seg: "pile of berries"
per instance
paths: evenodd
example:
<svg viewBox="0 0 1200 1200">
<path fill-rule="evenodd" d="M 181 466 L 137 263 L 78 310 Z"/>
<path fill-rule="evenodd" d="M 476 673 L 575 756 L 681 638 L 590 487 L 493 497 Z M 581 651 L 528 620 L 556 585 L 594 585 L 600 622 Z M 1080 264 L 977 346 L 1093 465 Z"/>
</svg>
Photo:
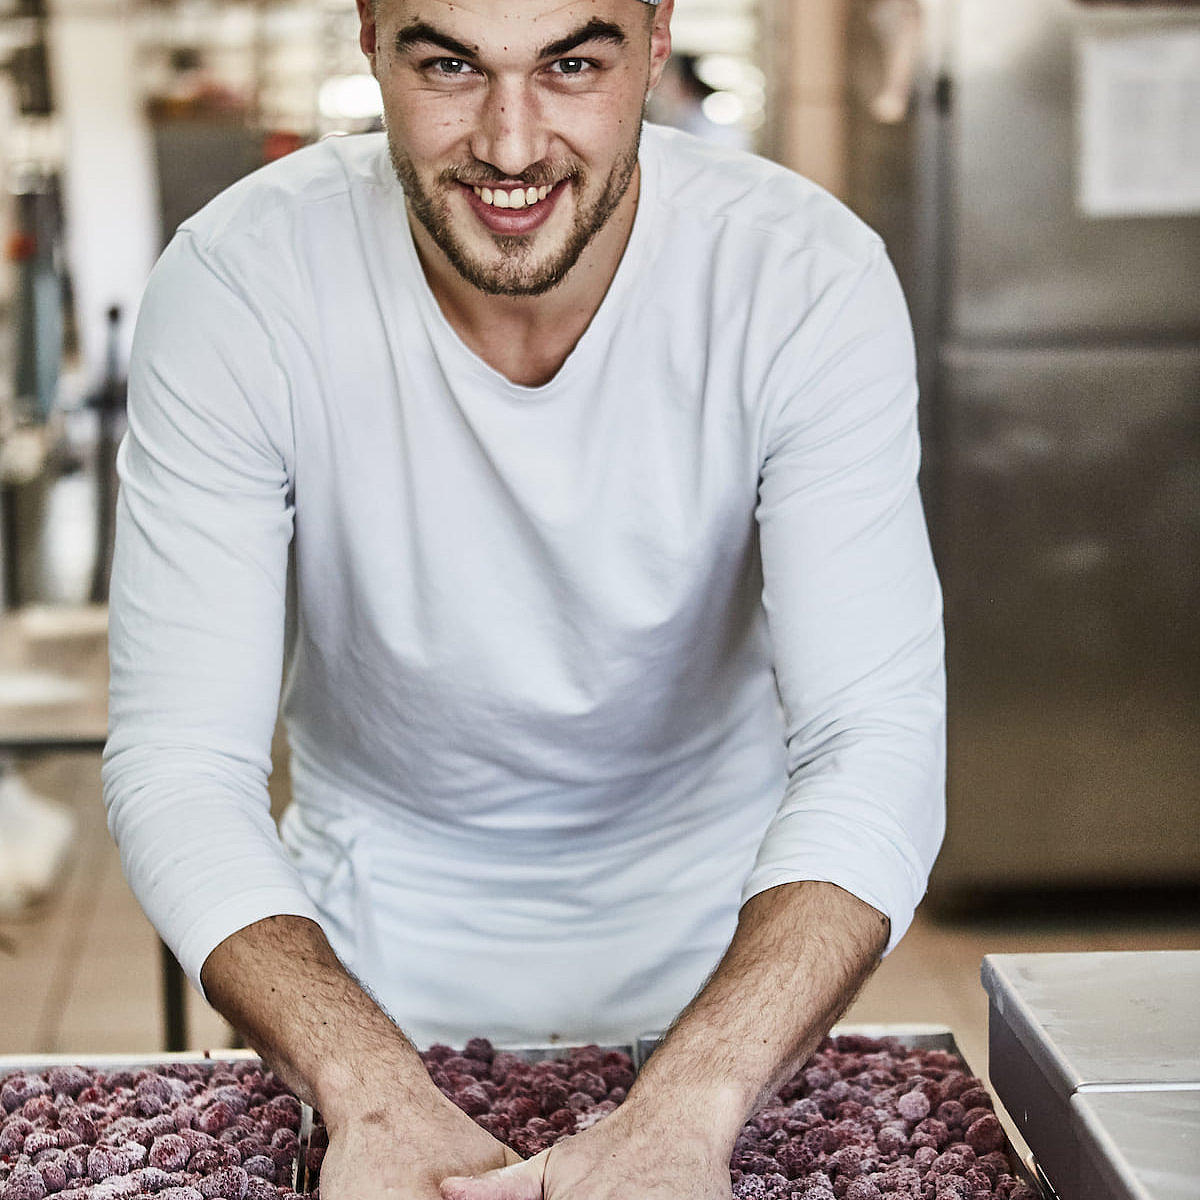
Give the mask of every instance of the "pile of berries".
<svg viewBox="0 0 1200 1200">
<path fill-rule="evenodd" d="M 489 1040 L 475 1037 L 459 1052 L 438 1044 L 421 1054 L 432 1078 L 443 1093 L 493 1135 L 524 1157 L 532 1156 L 561 1139 L 595 1123 L 621 1103 L 634 1079 L 633 1063 L 628 1053 L 591 1046 L 568 1049 L 561 1058 L 549 1058 L 530 1063 L 509 1052 L 495 1050 Z"/>
<path fill-rule="evenodd" d="M 231 1063 L 171 1064 L 152 1069 L 106 1073 L 72 1065 L 0 1079 L 0 1200 L 113 1200 L 152 1195 L 158 1200 L 296 1200 L 291 1184 L 298 1143 L 300 1105 L 256 1059 Z M 898 1039 L 846 1035 L 828 1039 L 799 1073 L 749 1119 L 737 1139 L 730 1164 L 733 1200 L 1038 1200 L 1036 1193 L 1016 1175 L 988 1091 L 957 1056 L 944 1051 L 907 1048 Z M 533 1063 L 475 1037 L 460 1051 L 437 1044 L 421 1055 L 437 1087 L 478 1123 L 525 1158 L 592 1125 L 617 1108 L 635 1079 L 632 1061 L 627 1053 L 587 1045 Z M 326 1130 L 317 1122 L 306 1157 L 310 1186 L 316 1182 L 327 1143 Z"/>
<path fill-rule="evenodd" d="M 983 1082 L 970 1074 L 962 1059 L 946 1051 L 905 1048 L 898 1040 L 846 1035 L 826 1040 L 804 1068 L 747 1122 L 737 1140 L 731 1162 L 734 1200 L 986 1200 L 1037 1200 L 1037 1194 L 1017 1176 L 1006 1152 L 1006 1137 Z"/>
<path fill-rule="evenodd" d="M 737 1140 L 730 1164 L 733 1200 L 1037 1200 L 1037 1194 L 1016 1175 L 1006 1152 L 1006 1137 L 982 1081 L 970 1074 L 962 1059 L 946 1051 L 907 1048 L 898 1040 L 846 1035 L 827 1040 L 804 1068 L 747 1122 Z M 571 1051 L 562 1059 L 528 1063 L 474 1038 L 461 1053 L 438 1045 L 422 1056 L 441 1091 L 498 1138 L 526 1157 L 596 1122 L 622 1102 L 635 1075 L 628 1055 L 591 1046 Z"/>
<path fill-rule="evenodd" d="M 39 1073 L 17 1072 L 0 1080 L 0 1200 L 108 1200 L 153 1195 L 159 1200 L 293 1200 L 291 1184 L 298 1143 L 300 1103 L 255 1059 L 224 1063 L 171 1063 L 150 1069 L 106 1071 L 59 1065 Z"/>
</svg>

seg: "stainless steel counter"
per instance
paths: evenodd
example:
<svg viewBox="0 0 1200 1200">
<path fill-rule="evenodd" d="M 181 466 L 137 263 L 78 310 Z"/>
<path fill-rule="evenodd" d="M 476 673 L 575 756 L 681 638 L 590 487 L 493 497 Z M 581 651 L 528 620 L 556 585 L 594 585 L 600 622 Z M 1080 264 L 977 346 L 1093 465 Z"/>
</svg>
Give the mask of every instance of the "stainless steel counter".
<svg viewBox="0 0 1200 1200">
<path fill-rule="evenodd" d="M 1200 1194 L 1200 1085 L 1196 1090 L 1116 1091 L 1080 1091 L 1071 1098 L 1072 1115 L 1080 1149 L 1080 1192 L 1093 1200 L 1195 1200 Z"/>
<path fill-rule="evenodd" d="M 995 955 L 984 959 L 982 980 L 989 997 L 989 1078 L 1045 1175 L 1062 1200 L 1200 1200 L 1200 951 Z"/>
</svg>

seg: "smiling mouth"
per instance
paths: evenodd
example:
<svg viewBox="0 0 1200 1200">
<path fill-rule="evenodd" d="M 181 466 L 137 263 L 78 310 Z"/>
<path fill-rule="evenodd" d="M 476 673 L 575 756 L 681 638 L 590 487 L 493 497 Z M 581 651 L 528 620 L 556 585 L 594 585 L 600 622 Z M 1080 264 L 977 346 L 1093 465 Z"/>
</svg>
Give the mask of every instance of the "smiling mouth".
<svg viewBox="0 0 1200 1200">
<path fill-rule="evenodd" d="M 477 197 L 485 204 L 498 209 L 522 209 L 534 206 L 547 198 L 554 187 L 548 185 L 519 187 L 509 189 L 472 185 L 472 189 Z"/>
</svg>

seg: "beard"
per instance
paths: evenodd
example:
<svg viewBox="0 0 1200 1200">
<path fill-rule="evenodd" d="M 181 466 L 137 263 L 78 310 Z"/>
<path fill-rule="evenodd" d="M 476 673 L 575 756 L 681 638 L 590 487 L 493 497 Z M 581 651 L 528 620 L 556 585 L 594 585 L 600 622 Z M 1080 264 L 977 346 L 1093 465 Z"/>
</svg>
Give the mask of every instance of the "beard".
<svg viewBox="0 0 1200 1200">
<path fill-rule="evenodd" d="M 596 196 L 580 205 L 563 244 L 540 257 L 536 250 L 536 235 L 511 236 L 489 235 L 496 254 L 488 257 L 472 253 L 455 231 L 445 190 L 472 180 L 485 184 L 489 177 L 479 178 L 482 164 L 446 169 L 436 177 L 437 191 L 425 188 L 413 163 L 388 137 L 391 161 L 411 212 L 464 280 L 487 295 L 531 298 L 546 293 L 561 283 L 616 209 L 628 189 L 639 159 L 640 122 L 634 123 L 638 131 L 632 143 L 617 160 Z M 511 181 L 533 186 L 569 181 L 581 197 L 587 197 L 590 174 L 576 163 L 564 171 L 539 163 Z"/>
</svg>

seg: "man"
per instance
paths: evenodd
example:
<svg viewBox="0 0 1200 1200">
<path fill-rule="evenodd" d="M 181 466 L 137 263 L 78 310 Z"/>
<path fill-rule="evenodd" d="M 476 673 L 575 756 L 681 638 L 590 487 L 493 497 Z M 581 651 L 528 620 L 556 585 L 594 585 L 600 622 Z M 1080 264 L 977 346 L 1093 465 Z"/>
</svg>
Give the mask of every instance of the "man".
<svg viewBox="0 0 1200 1200">
<path fill-rule="evenodd" d="M 156 272 L 138 323 L 112 602 L 112 732 L 104 770 L 111 825 L 140 901 L 209 998 L 328 1120 L 324 1200 L 377 1196 L 725 1198 L 731 1142 L 752 1105 L 807 1056 L 911 917 L 941 835 L 942 699 L 940 604 L 917 493 L 912 350 L 902 300 L 878 239 L 826 195 L 776 166 L 640 125 L 642 106 L 668 55 L 671 0 L 381 0 L 360 6 L 362 44 L 382 88 L 388 135 L 326 141 L 242 182 L 182 228 Z M 490 1176 L 514 1155 L 439 1097 L 400 1026 L 416 1040 L 622 1040 L 667 1023 L 685 1009 L 618 1112 L 533 1161 Z M 282 666 L 295 798 L 277 837 L 266 807 L 268 752 Z"/>
</svg>

